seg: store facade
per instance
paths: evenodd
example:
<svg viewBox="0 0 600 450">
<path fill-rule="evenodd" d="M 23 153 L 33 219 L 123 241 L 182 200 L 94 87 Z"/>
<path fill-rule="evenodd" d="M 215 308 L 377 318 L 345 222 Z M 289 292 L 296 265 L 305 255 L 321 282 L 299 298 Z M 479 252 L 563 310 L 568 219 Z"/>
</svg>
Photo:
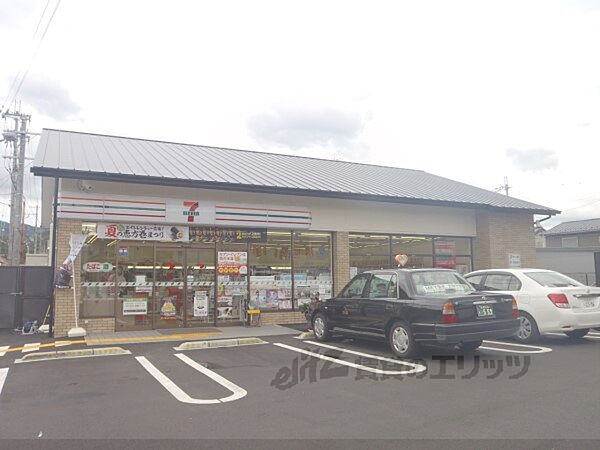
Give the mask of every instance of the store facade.
<svg viewBox="0 0 600 450">
<path fill-rule="evenodd" d="M 444 267 L 464 273 L 477 268 L 505 265 L 510 255 L 518 253 L 523 265 L 535 265 L 533 214 L 539 212 L 530 204 L 515 209 L 515 201 L 504 207 L 486 205 L 410 199 L 401 201 L 374 195 L 365 198 L 326 191 L 319 176 L 320 191 L 292 191 L 288 188 L 256 186 L 256 182 L 267 183 L 268 174 L 250 185 L 200 185 L 189 180 L 176 181 L 147 175 L 131 179 L 117 173 L 91 171 L 94 158 L 117 161 L 122 152 L 98 156 L 98 142 L 93 145 L 85 139 L 101 139 L 105 148 L 134 145 L 155 152 L 155 142 L 49 130 L 44 131 L 32 170 L 43 178 L 43 219 L 48 225 L 56 223 L 55 258 L 58 264 L 69 254 L 69 237 L 73 234 L 85 234 L 85 242 L 75 264 L 73 280 L 77 301 L 74 308 L 71 292 L 55 290 L 55 334 L 62 337 L 73 326 L 75 315 L 89 332 L 139 330 L 240 324 L 247 309 L 260 309 L 263 323 L 293 323 L 302 321 L 301 306 L 313 299 L 336 295 L 353 275 L 366 270 L 394 267 L 394 255 L 407 254 L 409 267 Z M 258 154 L 264 157 L 278 156 L 276 168 L 291 171 L 284 177 L 278 176 L 277 183 L 300 184 L 299 164 L 310 164 L 313 171 L 326 164 L 350 165 L 353 170 L 380 170 L 375 166 L 306 159 L 280 155 Z M 78 140 L 77 150 L 84 154 L 88 165 L 84 171 L 74 160 L 62 161 L 65 138 Z M 221 149 L 222 160 L 229 160 L 255 158 L 253 153 Z M 214 173 L 239 170 L 255 161 L 250 160 L 211 169 Z M 489 192 L 493 201 L 506 201 L 500 196 Z M 131 160 L 122 161 L 128 170 L 133 171 Z M 197 166 L 198 171 L 208 172 L 206 166 Z M 377 184 L 376 173 L 368 180 Z M 210 151 L 203 147 L 192 151 Z M 56 211 L 47 206 L 56 204 Z"/>
</svg>

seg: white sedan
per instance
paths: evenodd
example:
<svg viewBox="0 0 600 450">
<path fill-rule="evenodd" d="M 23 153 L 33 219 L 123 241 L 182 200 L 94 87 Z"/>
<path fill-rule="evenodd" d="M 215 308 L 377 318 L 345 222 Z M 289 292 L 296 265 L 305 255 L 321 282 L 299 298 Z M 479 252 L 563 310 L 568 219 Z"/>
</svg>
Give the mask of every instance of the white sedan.
<svg viewBox="0 0 600 450">
<path fill-rule="evenodd" d="M 532 342 L 542 334 L 561 332 L 574 339 L 583 338 L 591 328 L 600 327 L 600 288 L 587 286 L 560 273 L 542 269 L 491 269 L 471 272 L 464 277 L 478 290 L 509 294 L 516 299 L 520 314 L 520 328 L 515 337 L 522 342 Z"/>
</svg>

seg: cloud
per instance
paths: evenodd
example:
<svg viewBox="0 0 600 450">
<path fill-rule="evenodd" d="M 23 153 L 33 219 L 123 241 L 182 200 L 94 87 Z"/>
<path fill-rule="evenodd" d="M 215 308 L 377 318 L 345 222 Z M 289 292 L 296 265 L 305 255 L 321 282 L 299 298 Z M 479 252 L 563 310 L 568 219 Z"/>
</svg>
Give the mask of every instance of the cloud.
<svg viewBox="0 0 600 450">
<path fill-rule="evenodd" d="M 511 159 L 512 163 L 519 169 L 525 172 L 535 172 L 557 168 L 558 164 L 558 158 L 556 152 L 552 150 L 542 149 L 531 149 L 527 150 L 510 148 L 506 150 L 506 156 Z"/>
<path fill-rule="evenodd" d="M 34 11 L 36 6 L 35 3 L 28 1 L 0 0 L 0 25 L 11 27 L 19 24 L 21 20 L 30 15 Z"/>
<path fill-rule="evenodd" d="M 33 107 L 41 114 L 57 120 L 63 120 L 74 116 L 79 113 L 81 108 L 76 102 L 72 100 L 68 91 L 59 82 L 46 78 L 30 75 L 25 81 L 21 89 L 19 96 L 22 100 Z"/>
<path fill-rule="evenodd" d="M 356 156 L 366 151 L 366 146 L 358 140 L 363 131 L 367 118 L 360 114 L 327 107 L 317 108 L 296 108 L 279 106 L 268 112 L 252 116 L 248 119 L 247 124 L 251 137 L 263 144 L 291 148 L 295 150 L 318 147 L 324 147 L 333 149 L 345 156 Z"/>
</svg>

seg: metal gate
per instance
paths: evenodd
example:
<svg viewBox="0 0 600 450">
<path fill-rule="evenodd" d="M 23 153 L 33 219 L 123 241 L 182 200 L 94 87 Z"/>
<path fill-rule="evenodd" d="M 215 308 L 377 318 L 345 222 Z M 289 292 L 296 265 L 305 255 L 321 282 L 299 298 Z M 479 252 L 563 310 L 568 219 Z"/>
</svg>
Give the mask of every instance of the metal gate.
<svg viewBox="0 0 600 450">
<path fill-rule="evenodd" d="M 37 320 L 41 323 L 52 300 L 52 267 L 34 266 L 5 266 L 0 268 L 0 328 L 16 328 L 28 321 Z"/>
</svg>

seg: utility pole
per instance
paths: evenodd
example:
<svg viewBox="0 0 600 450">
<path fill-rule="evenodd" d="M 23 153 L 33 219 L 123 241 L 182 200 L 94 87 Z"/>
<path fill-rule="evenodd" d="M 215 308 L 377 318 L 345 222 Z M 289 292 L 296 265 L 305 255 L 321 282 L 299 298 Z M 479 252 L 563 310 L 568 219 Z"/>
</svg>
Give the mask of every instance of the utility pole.
<svg viewBox="0 0 600 450">
<path fill-rule="evenodd" d="M 510 187 L 508 183 L 508 178 L 506 175 L 504 178 L 504 184 L 495 189 L 494 188 L 494 192 L 500 192 L 504 191 L 505 195 L 508 196 L 509 196 L 509 189 L 511 189 L 511 185 Z"/>
<path fill-rule="evenodd" d="M 508 184 L 508 178 L 506 175 L 504 178 L 504 186 L 503 186 L 506 196 L 509 196 L 509 192 L 510 186 Z"/>
<path fill-rule="evenodd" d="M 39 206 L 40 205 L 36 204 L 35 221 L 34 242 L 34 247 L 33 251 L 34 255 L 39 253 L 38 246 L 38 236 L 39 232 L 38 223 L 38 210 Z"/>
<path fill-rule="evenodd" d="M 23 186 L 25 154 L 28 137 L 27 127 L 31 117 L 32 116 L 23 114 L 17 111 L 13 112 L 8 111 L 2 114 L 3 118 L 12 118 L 15 122 L 15 126 L 14 130 L 6 130 L 3 134 L 4 140 L 13 143 L 12 163 L 12 167 L 10 175 L 11 179 L 11 208 L 9 234 L 8 251 L 7 258 L 11 266 L 17 266 L 21 264 L 22 259 L 22 244 L 24 240 L 22 223 L 24 219 L 23 210 Z"/>
</svg>

